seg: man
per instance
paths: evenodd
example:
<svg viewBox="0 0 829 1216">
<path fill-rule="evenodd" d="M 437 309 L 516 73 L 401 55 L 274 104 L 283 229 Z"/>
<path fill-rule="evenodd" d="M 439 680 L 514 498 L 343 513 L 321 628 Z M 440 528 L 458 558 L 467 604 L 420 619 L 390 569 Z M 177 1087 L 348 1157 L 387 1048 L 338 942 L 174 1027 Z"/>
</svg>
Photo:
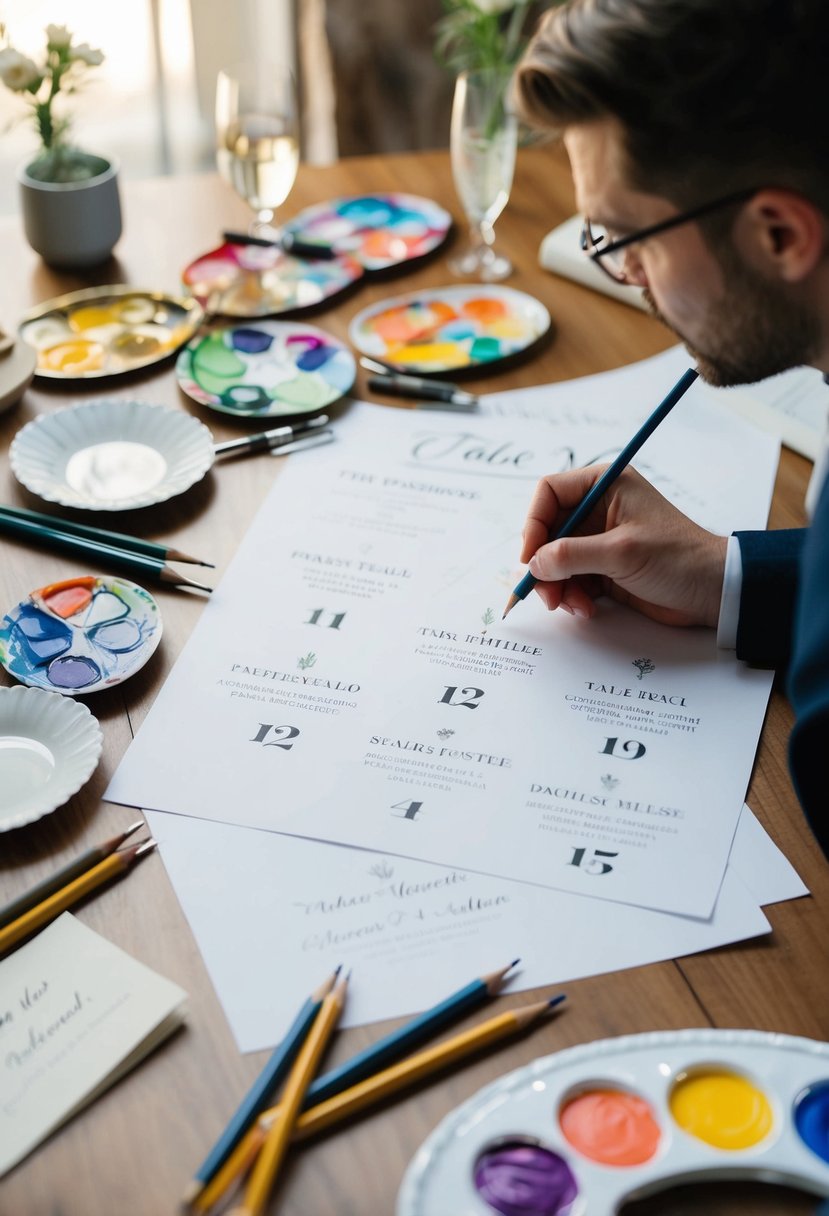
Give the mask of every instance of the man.
<svg viewBox="0 0 829 1216">
<path fill-rule="evenodd" d="M 518 70 L 515 92 L 525 119 L 537 127 L 562 134 L 571 161 L 586 251 L 615 279 L 642 287 L 652 310 L 684 341 L 704 378 L 715 385 L 747 384 L 803 363 L 829 372 L 829 168 L 824 144 L 829 106 L 825 77 L 829 58 L 829 4 L 824 0 L 575 0 L 546 14 Z M 788 688 L 797 718 L 790 743 L 790 768 L 802 806 L 825 853 L 829 856 L 829 799 L 824 789 L 822 752 L 829 752 L 829 485 L 820 495 L 810 530 L 713 536 L 682 515 L 632 469 L 619 478 L 581 536 L 547 544 L 549 536 L 603 471 L 593 467 L 543 479 L 529 509 L 522 552 L 548 606 L 589 618 L 597 595 L 607 594 L 666 624 L 719 627 L 720 644 L 735 645 L 739 659 L 788 668 Z"/>
</svg>

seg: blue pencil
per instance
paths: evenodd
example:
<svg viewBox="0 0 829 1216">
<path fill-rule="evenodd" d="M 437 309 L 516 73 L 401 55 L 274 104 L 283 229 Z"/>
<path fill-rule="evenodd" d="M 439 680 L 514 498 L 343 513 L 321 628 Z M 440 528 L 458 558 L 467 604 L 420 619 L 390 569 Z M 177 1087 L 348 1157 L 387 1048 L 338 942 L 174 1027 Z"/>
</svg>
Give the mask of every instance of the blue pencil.
<svg viewBox="0 0 829 1216">
<path fill-rule="evenodd" d="M 602 497 L 624 470 L 645 442 L 699 375 L 696 369 L 687 369 L 665 398 L 649 417 L 627 445 L 550 539 L 556 540 L 569 536 L 590 514 Z M 502 617 L 503 620 L 518 601 L 525 599 L 536 583 L 536 578 L 528 571 L 520 581 L 509 598 Z"/>
<path fill-rule="evenodd" d="M 284 1038 L 276 1048 L 196 1174 L 183 1202 L 186 1207 L 191 1204 L 221 1166 L 257 1117 L 267 1106 L 276 1088 L 294 1061 L 316 1017 L 324 998 L 332 988 L 340 970 L 339 966 L 305 1001 Z"/>
<path fill-rule="evenodd" d="M 520 960 L 516 959 L 506 967 L 474 980 L 439 1003 L 349 1059 L 341 1065 L 317 1078 L 308 1089 L 302 1106 L 303 1110 L 316 1105 L 379 1071 L 390 1063 L 406 1055 L 410 1050 L 436 1033 L 447 1024 L 479 1006 L 499 990 L 506 976 Z"/>
</svg>

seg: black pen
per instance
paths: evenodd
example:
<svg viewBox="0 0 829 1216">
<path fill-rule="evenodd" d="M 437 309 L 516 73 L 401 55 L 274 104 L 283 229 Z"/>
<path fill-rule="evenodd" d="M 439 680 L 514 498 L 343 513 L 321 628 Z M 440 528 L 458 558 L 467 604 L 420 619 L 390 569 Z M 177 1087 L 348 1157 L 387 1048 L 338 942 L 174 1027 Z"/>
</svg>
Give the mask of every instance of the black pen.
<svg viewBox="0 0 829 1216">
<path fill-rule="evenodd" d="M 393 395 L 437 401 L 457 406 L 478 407 L 479 401 L 475 395 L 460 389 L 452 382 L 431 378 L 427 379 L 410 374 L 397 372 L 387 366 L 363 356 L 360 360 L 361 366 L 378 374 L 369 378 L 368 387 L 376 391 Z"/>
<path fill-rule="evenodd" d="M 323 260 L 330 260 L 338 256 L 336 250 L 332 246 L 310 241 L 303 241 L 292 233 L 288 232 L 274 238 L 259 237 L 241 232 L 231 231 L 224 231 L 222 235 L 223 239 L 233 244 L 280 248 L 286 253 L 301 258 Z"/>
<path fill-rule="evenodd" d="M 328 415 L 323 414 L 292 425 L 285 425 L 263 432 L 227 441 L 214 445 L 214 453 L 218 456 L 234 453 L 239 454 L 278 449 L 297 440 L 323 433 L 322 429 L 329 423 Z"/>
</svg>

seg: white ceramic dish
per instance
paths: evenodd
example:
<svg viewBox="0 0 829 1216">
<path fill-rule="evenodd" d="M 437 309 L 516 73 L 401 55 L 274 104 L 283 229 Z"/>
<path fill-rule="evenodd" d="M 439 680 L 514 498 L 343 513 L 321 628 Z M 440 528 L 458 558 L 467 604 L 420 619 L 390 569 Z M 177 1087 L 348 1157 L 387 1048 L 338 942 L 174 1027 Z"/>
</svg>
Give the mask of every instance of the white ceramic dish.
<svg viewBox="0 0 829 1216">
<path fill-rule="evenodd" d="M 55 693 L 33 688 L 0 688 L 0 833 L 35 821 L 61 806 L 84 785 L 97 766 L 102 750 L 102 735 L 98 723 L 85 705 Z"/>
<path fill-rule="evenodd" d="M 36 353 L 21 340 L 11 344 L 11 349 L 0 351 L 0 412 L 7 410 L 18 401 L 32 380 L 35 373 Z M 0 331 L 0 342 L 9 340 Z"/>
<path fill-rule="evenodd" d="M 162 502 L 188 489 L 205 475 L 215 460 L 211 433 L 202 423 L 182 411 L 138 401 L 113 399 L 80 403 L 33 419 L 16 434 L 8 454 L 14 475 L 27 489 L 45 500 L 74 508 L 115 511 L 139 508 Z"/>
<path fill-rule="evenodd" d="M 493 1082 L 446 1116 L 421 1146 L 407 1170 L 398 1198 L 396 1216 L 489 1216 L 518 1211 L 537 1216 L 612 1216 L 623 1209 L 627 1200 L 669 1188 L 673 1183 L 741 1179 L 779 1183 L 821 1196 L 829 1195 L 829 1149 L 824 1132 L 829 1097 L 829 1045 L 809 1039 L 749 1030 L 690 1029 L 632 1035 L 588 1043 L 544 1057 Z M 578 1102 L 580 1123 L 572 1122 Z"/>
</svg>

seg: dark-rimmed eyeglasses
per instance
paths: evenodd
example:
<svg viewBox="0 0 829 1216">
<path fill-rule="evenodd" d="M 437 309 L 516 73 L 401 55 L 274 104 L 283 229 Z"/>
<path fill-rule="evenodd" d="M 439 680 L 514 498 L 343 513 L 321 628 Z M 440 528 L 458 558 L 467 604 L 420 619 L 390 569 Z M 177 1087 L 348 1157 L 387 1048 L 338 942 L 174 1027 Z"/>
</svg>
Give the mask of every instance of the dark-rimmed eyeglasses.
<svg viewBox="0 0 829 1216">
<path fill-rule="evenodd" d="M 727 195 L 625 236 L 613 239 L 607 231 L 585 218 L 580 237 L 580 248 L 614 281 L 621 284 L 629 284 L 625 250 L 634 243 L 639 243 L 656 235 L 730 205 L 746 201 L 756 193 L 756 187 Z"/>
</svg>

